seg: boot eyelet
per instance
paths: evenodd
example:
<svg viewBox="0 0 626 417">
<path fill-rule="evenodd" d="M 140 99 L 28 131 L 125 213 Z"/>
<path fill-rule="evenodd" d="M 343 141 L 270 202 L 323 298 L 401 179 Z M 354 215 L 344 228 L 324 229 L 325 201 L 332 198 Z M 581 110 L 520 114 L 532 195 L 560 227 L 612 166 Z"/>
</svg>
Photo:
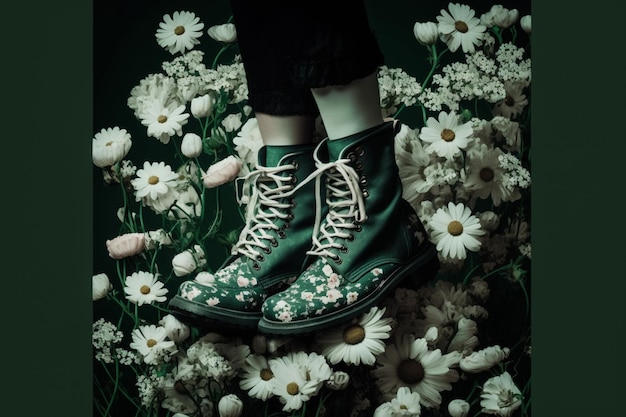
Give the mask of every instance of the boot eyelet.
<svg viewBox="0 0 626 417">
<path fill-rule="evenodd" d="M 341 265 L 342 261 L 341 257 L 337 256 L 334 256 L 330 258 L 335 262 L 335 263 L 339 265 L 340 263 Z"/>
<path fill-rule="evenodd" d="M 290 202 L 291 209 L 292 208 L 296 208 L 297 206 L 297 205 L 296 201 L 292 199 Z"/>
<path fill-rule="evenodd" d="M 263 255 L 257 255 L 256 259 L 260 262 L 263 262 L 265 259 Z"/>
<path fill-rule="evenodd" d="M 340 248 L 340 251 L 345 254 L 348 253 L 348 248 L 345 246 L 343 244 Z"/>
<path fill-rule="evenodd" d="M 285 230 L 287 230 L 291 228 L 291 226 L 289 222 L 287 221 L 282 225 L 282 229 Z"/>
<path fill-rule="evenodd" d="M 357 171 L 361 171 L 363 168 L 363 166 L 361 162 L 360 161 L 356 161 L 358 162 L 355 162 L 355 168 Z"/>
<path fill-rule="evenodd" d="M 291 165 L 293 165 L 293 169 L 296 170 L 300 169 L 299 168 L 299 165 L 297 161 L 296 160 L 292 160 L 294 161 L 291 161 Z"/>
<path fill-rule="evenodd" d="M 348 241 L 354 241 L 355 237 L 353 234 L 351 234 L 345 239 Z"/>
<path fill-rule="evenodd" d="M 296 184 L 298 181 L 297 177 L 294 175 L 290 175 L 290 183 L 292 184 Z"/>
<path fill-rule="evenodd" d="M 254 262 L 252 265 L 253 269 L 258 271 L 259 270 L 261 269 L 260 263 L 259 265 L 257 262 Z"/>
<path fill-rule="evenodd" d="M 361 176 L 359 180 L 360 184 L 364 186 L 368 184 L 367 178 L 365 176 Z"/>
<path fill-rule="evenodd" d="M 278 245 L 278 241 L 274 238 L 273 237 L 270 241 L 270 245 L 274 247 L 277 247 Z"/>
<path fill-rule="evenodd" d="M 351 160 L 352 162 L 356 161 L 356 154 L 354 152 L 350 152 L 347 154 L 347 158 Z"/>
<path fill-rule="evenodd" d="M 364 155 L 364 151 L 363 148 L 359 147 L 358 147 L 354 149 L 356 150 L 355 151 L 358 156 L 362 156 Z"/>
<path fill-rule="evenodd" d="M 283 230 L 279 230 L 278 233 L 278 237 L 281 239 L 285 239 L 286 237 L 286 235 L 284 231 Z"/>
<path fill-rule="evenodd" d="M 360 224 L 356 222 L 353 224 L 355 225 L 355 229 L 353 229 L 357 232 L 361 232 L 362 230 L 362 228 Z"/>
<path fill-rule="evenodd" d="M 363 197 L 366 198 L 370 195 L 369 194 L 368 190 L 364 188 L 362 191 Z"/>
<path fill-rule="evenodd" d="M 272 251 L 273 250 L 269 247 L 265 247 L 264 249 L 263 247 L 263 251 L 267 254 L 270 254 Z"/>
</svg>

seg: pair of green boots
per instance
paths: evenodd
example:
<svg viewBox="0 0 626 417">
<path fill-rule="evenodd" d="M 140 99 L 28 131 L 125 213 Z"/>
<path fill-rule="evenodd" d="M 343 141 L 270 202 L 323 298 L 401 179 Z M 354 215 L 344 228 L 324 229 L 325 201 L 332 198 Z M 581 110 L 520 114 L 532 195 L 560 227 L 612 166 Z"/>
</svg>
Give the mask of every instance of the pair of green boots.
<svg viewBox="0 0 626 417">
<path fill-rule="evenodd" d="M 402 188 L 394 153 L 395 128 L 392 121 L 347 138 L 322 141 L 319 145 L 265 146 L 259 152 L 259 167 L 251 176 L 253 189 L 246 224 L 230 257 L 209 280 L 184 282 L 169 304 L 172 313 L 184 321 L 207 328 L 246 330 L 257 330 L 271 334 L 300 334 L 312 332 L 348 321 L 380 303 L 386 294 L 410 276 L 417 286 L 431 278 L 439 267 L 437 253 L 416 213 L 402 197 Z"/>
</svg>

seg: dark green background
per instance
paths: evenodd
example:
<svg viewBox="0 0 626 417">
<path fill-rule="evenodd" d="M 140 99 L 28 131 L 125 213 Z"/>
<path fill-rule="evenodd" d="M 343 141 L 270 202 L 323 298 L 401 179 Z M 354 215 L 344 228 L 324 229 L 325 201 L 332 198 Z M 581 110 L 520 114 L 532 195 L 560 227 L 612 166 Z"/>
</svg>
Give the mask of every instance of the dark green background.
<svg viewBox="0 0 626 417">
<path fill-rule="evenodd" d="M 114 81 L 124 93 L 121 104 L 112 94 L 98 107 L 97 71 L 92 63 L 92 4 L 80 1 L 10 3 L 4 6 L 3 81 L 4 115 L 2 176 L 5 186 L 2 208 L 5 241 L 3 247 L 3 327 L 2 348 L 4 387 L 0 392 L 2 414 L 17 417 L 49 416 L 80 417 L 91 415 L 91 282 L 94 236 L 101 221 L 95 214 L 90 146 L 94 131 L 110 123 L 120 123 L 128 90 L 151 66 L 136 68 L 126 64 L 127 78 Z M 621 125 L 624 115 L 624 63 L 613 59 L 623 48 L 622 2 L 601 0 L 574 6 L 570 1 L 533 2 L 533 339 L 533 411 L 539 416 L 618 416 L 622 407 L 621 387 L 625 370 L 620 340 L 626 317 L 622 238 L 626 231 L 621 205 L 617 200 L 623 188 L 624 140 Z M 424 2 L 370 2 L 398 20 L 418 19 L 403 10 L 421 10 Z M 112 38 L 127 44 L 124 34 L 134 30 L 133 20 L 113 14 L 108 31 Z M 178 10 L 180 2 L 151 2 L 173 6 L 167 11 Z M 107 106 L 119 114 L 102 115 Z M 104 48 L 114 61 L 115 48 Z M 388 30 L 400 30 L 402 25 L 393 23 Z M 119 16 L 128 27 L 114 23 Z M 384 15 L 373 14 L 373 23 Z M 202 17 L 207 25 L 213 17 Z"/>
</svg>

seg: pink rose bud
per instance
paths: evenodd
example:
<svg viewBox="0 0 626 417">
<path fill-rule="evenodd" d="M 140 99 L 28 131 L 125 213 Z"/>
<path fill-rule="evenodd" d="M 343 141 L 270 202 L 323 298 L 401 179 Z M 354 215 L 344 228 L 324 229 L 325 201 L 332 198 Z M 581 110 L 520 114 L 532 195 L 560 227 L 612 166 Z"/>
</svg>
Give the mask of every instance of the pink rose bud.
<svg viewBox="0 0 626 417">
<path fill-rule="evenodd" d="M 242 165 L 241 161 L 233 156 L 231 155 L 210 166 L 203 178 L 203 183 L 206 188 L 213 188 L 229 182 L 235 179 L 241 170 Z"/>
<path fill-rule="evenodd" d="M 145 238 L 143 233 L 128 233 L 106 241 L 106 245 L 110 256 L 114 259 L 121 259 L 141 253 L 145 247 Z"/>
</svg>

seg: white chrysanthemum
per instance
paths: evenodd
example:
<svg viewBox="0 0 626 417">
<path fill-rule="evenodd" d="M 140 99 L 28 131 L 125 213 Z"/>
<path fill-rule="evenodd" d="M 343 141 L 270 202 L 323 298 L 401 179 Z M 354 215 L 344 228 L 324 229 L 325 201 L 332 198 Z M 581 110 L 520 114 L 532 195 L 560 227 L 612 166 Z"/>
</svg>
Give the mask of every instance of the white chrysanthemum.
<svg viewBox="0 0 626 417">
<path fill-rule="evenodd" d="M 390 337 L 392 318 L 382 318 L 385 312 L 385 308 L 379 309 L 374 307 L 367 313 L 343 326 L 332 328 L 318 333 L 316 338 L 322 349 L 322 354 L 326 356 L 331 364 L 336 364 L 342 361 L 348 364 L 361 365 L 373 365 L 376 360 L 376 356 L 382 354 L 386 348 L 383 340 Z"/>
<path fill-rule="evenodd" d="M 179 320 L 171 314 L 167 314 L 157 323 L 165 328 L 169 339 L 177 343 L 183 342 L 185 340 L 190 336 L 191 330 L 189 326 Z"/>
<path fill-rule="evenodd" d="M 444 9 L 441 10 L 441 15 L 437 16 L 438 26 L 441 38 L 447 45 L 451 52 L 455 52 L 460 46 L 465 53 L 475 51 L 475 46 L 481 45 L 486 27 L 480 23 L 479 19 L 475 17 L 475 11 L 468 6 L 461 4 L 449 3 L 448 7 L 449 12 Z"/>
<path fill-rule="evenodd" d="M 432 230 L 430 235 L 433 242 L 437 245 L 437 249 L 444 258 L 449 258 L 466 259 L 466 250 L 476 251 L 480 248 L 481 244 L 477 237 L 483 235 L 484 231 L 481 228 L 479 219 L 471 213 L 470 208 L 461 203 L 456 204 L 449 202 L 447 208 L 445 207 L 438 209 L 429 222 L 429 226 Z"/>
<path fill-rule="evenodd" d="M 406 335 L 399 344 L 389 344 L 385 353 L 378 358 L 378 362 L 381 366 L 372 371 L 376 384 L 386 398 L 393 398 L 400 387 L 407 387 L 413 392 L 417 392 L 420 396 L 420 403 L 426 407 L 436 407 L 440 405 L 442 400 L 440 392 L 452 389 L 451 383 L 457 381 L 459 377 L 458 372 L 450 368 L 458 364 L 461 355 L 457 352 L 453 352 L 443 355 L 439 349 L 429 350 L 425 338 L 416 339 L 411 335 Z"/>
<path fill-rule="evenodd" d="M 270 380 L 275 376 L 270 368 L 266 357 L 258 354 L 252 354 L 246 358 L 242 376 L 239 383 L 240 388 L 247 391 L 250 397 L 260 399 L 264 401 L 273 396 L 273 394 Z"/>
<path fill-rule="evenodd" d="M 142 355 L 146 364 L 154 364 L 158 363 L 160 359 L 170 356 L 176 352 L 175 342 L 167 340 L 167 333 L 164 327 L 153 325 L 144 325 L 132 331 L 132 340 L 130 347 L 136 350 Z"/>
<path fill-rule="evenodd" d="M 100 273 L 92 276 L 92 300 L 95 301 L 106 297 L 109 291 L 112 290 L 112 285 L 106 273 Z"/>
<path fill-rule="evenodd" d="M 100 168 L 111 166 L 120 161 L 127 155 L 132 145 L 131 136 L 126 129 L 121 129 L 117 126 L 111 128 L 103 129 L 98 133 L 96 133 L 92 141 L 92 155 L 93 163 Z"/>
<path fill-rule="evenodd" d="M 449 113 L 441 111 L 436 119 L 433 117 L 429 117 L 425 126 L 421 130 L 419 138 L 430 145 L 425 148 L 426 153 L 435 153 L 439 156 L 447 159 L 451 159 L 460 154 L 461 149 L 466 149 L 473 134 L 472 123 L 468 122 L 459 125 L 459 116 L 453 112 Z"/>
<path fill-rule="evenodd" d="M 307 379 L 303 364 L 293 361 L 298 358 L 294 356 L 282 356 L 284 357 L 274 358 L 269 360 L 269 365 L 274 375 L 270 382 L 274 395 L 278 396 L 281 403 L 284 404 L 283 411 L 290 411 L 299 410 L 303 405 L 307 401 L 317 392 L 317 381 L 310 381 Z"/>
<path fill-rule="evenodd" d="M 418 139 L 418 129 L 411 129 L 406 125 L 402 124 L 400 131 L 395 138 L 395 157 L 403 187 L 403 198 L 409 202 L 414 208 L 418 208 L 426 193 L 434 185 L 425 180 L 424 169 L 431 163 L 431 159 L 424 150 L 421 143 Z"/>
<path fill-rule="evenodd" d="M 176 187 L 178 183 L 178 174 L 172 171 L 171 167 L 163 162 L 156 162 L 152 163 L 145 161 L 142 169 L 137 170 L 137 177 L 130 181 L 135 190 L 136 201 L 144 200 L 147 203 L 163 197 L 172 189 Z"/>
<path fill-rule="evenodd" d="M 168 289 L 164 288 L 164 284 L 158 280 L 157 276 L 151 273 L 142 271 L 134 272 L 134 273 L 126 278 L 124 291 L 128 300 L 140 306 L 144 304 L 151 304 L 154 302 L 162 302 L 166 301 L 165 295 L 168 291 Z"/>
<path fill-rule="evenodd" d="M 510 350 L 509 348 L 502 348 L 498 345 L 494 345 L 473 353 L 461 359 L 459 365 L 462 370 L 466 372 L 475 373 L 486 371 L 509 356 Z"/>
<path fill-rule="evenodd" d="M 165 106 L 160 102 L 154 102 L 152 105 L 145 108 L 140 116 L 141 122 L 144 126 L 147 126 L 147 135 L 154 137 L 164 144 L 169 143 L 170 137 L 174 135 L 182 136 L 182 126 L 186 124 L 190 115 L 184 112 L 186 108 L 184 104 L 177 107 L 169 107 Z"/>
<path fill-rule="evenodd" d="M 199 44 L 198 38 L 201 36 L 204 25 L 200 20 L 193 12 L 181 11 L 176 11 L 171 16 L 167 14 L 163 16 L 163 21 L 159 23 L 159 28 L 156 33 L 157 41 L 159 45 L 173 54 L 179 52 L 183 53 L 187 50 L 193 49 L 194 45 Z"/>
<path fill-rule="evenodd" d="M 467 401 L 460 399 L 455 399 L 450 401 L 447 408 L 449 413 L 451 417 L 467 417 L 470 409 L 470 405 Z"/>
<path fill-rule="evenodd" d="M 507 371 L 500 375 L 488 379 L 483 386 L 481 394 L 481 400 L 480 404 L 482 408 L 482 412 L 488 414 L 494 414 L 500 416 L 507 417 L 511 415 L 516 409 L 520 407 L 522 400 L 522 395 L 520 391 L 513 381 L 511 376 Z"/>
</svg>

